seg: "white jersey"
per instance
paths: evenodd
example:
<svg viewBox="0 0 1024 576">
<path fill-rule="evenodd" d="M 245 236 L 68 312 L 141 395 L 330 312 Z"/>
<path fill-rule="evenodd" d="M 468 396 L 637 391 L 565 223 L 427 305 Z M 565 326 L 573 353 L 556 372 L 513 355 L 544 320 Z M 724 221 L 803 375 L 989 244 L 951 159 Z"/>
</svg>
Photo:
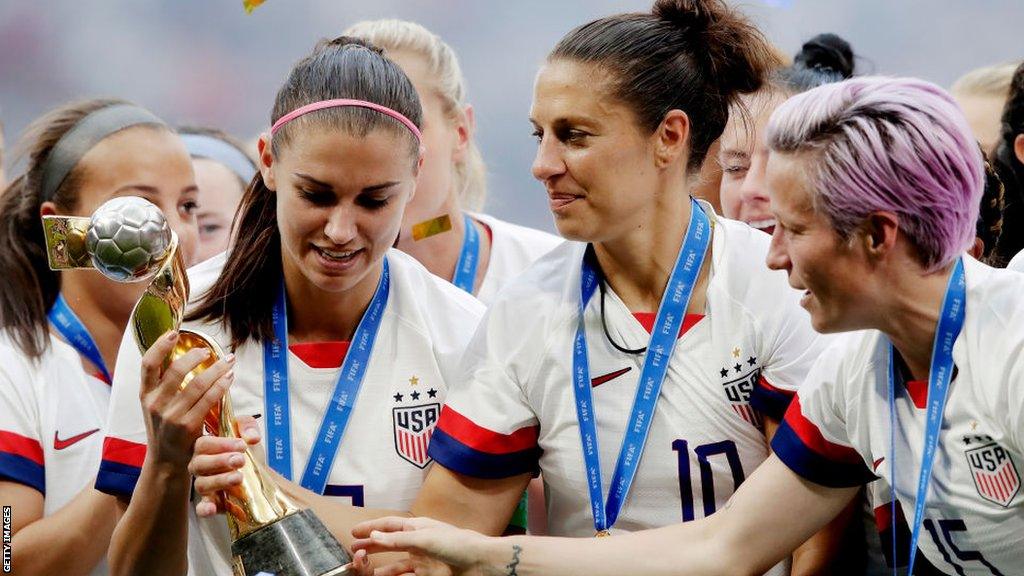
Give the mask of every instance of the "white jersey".
<svg viewBox="0 0 1024 576">
<path fill-rule="evenodd" d="M 86 373 L 77 351 L 54 335 L 49 335 L 49 347 L 38 361 L 33 361 L 14 344 L 7 334 L 0 338 L 0 480 L 16 482 L 37 489 L 44 497 L 44 516 L 51 516 L 66 505 L 83 489 L 90 485 L 97 472 L 111 388 L 105 381 Z M 105 557 L 91 574 L 104 576 L 108 572 Z"/>
<path fill-rule="evenodd" d="M 328 479 L 325 494 L 355 505 L 403 510 L 410 508 L 431 463 L 426 450 L 448 388 L 460 358 L 484 310 L 476 299 L 433 275 L 406 254 L 391 249 L 387 256 L 391 273 L 390 295 L 361 390 Z M 129 494 L 138 478 L 146 448 L 146 434 L 139 401 L 140 355 L 132 336 L 124 339 L 118 358 L 109 429 L 97 486 L 107 492 Z M 298 481 L 306 465 L 321 419 L 335 386 L 344 349 L 335 354 L 336 362 L 329 367 L 313 359 L 325 351 L 310 350 L 307 344 L 290 346 L 288 362 L 290 398 L 293 480 Z M 251 340 L 236 350 L 235 379 L 230 391 L 235 414 L 266 414 L 264 403 L 263 344 Z M 225 518 L 198 520 L 205 545 L 200 550 L 190 547 L 191 574 L 230 574 L 230 551 Z M 218 278 L 225 259 L 220 255 L 188 271 L 194 302 Z M 228 349 L 230 334 L 218 324 L 186 322 L 183 327 L 202 331 Z M 265 458 L 265 444 L 261 444 L 256 456 Z M 268 418 L 260 418 L 265 439 Z M 315 365 L 308 365 L 295 353 L 299 352 Z M 329 355 L 332 342 L 321 346 Z"/>
<path fill-rule="evenodd" d="M 927 564 L 944 574 L 1019 574 L 1024 568 L 1024 498 L 1020 494 L 1020 466 L 1024 464 L 1024 318 L 1024 276 L 992 268 L 964 256 L 967 294 L 965 322 L 952 350 L 955 367 L 945 410 L 919 542 L 921 573 L 927 573 Z M 819 358 L 773 441 L 773 449 L 786 464 L 806 479 L 828 486 L 852 486 L 880 476 L 881 481 L 873 492 L 876 507 L 889 500 L 889 486 L 893 484 L 888 399 L 888 339 L 875 330 L 844 334 Z M 898 432 L 895 439 L 897 515 L 912 519 L 924 440 L 928 382 L 897 382 L 896 413 Z M 888 507 L 875 508 L 886 554 L 894 536 L 897 541 L 898 564 L 905 564 L 909 541 L 906 523 L 895 535 L 887 528 L 892 518 Z"/>
<path fill-rule="evenodd" d="M 491 251 L 487 269 L 476 296 L 484 305 L 489 305 L 495 298 L 499 290 L 529 267 L 536 260 L 563 242 L 563 238 L 542 231 L 509 223 L 486 214 L 470 213 L 471 217 L 486 226 L 490 232 Z"/>
<path fill-rule="evenodd" d="M 682 336 L 672 356 L 636 479 L 612 532 L 643 530 L 707 516 L 723 505 L 737 487 L 768 455 L 759 412 L 751 408 L 751 395 L 770 399 L 761 406 L 785 405 L 821 348 L 820 337 L 812 330 L 807 314 L 798 307 L 799 294 L 789 287 L 784 273 L 769 271 L 764 264 L 770 237 L 741 223 L 715 217 L 706 315 L 687 315 Z M 467 351 L 463 366 L 464 376 L 452 387 L 429 452 L 444 467 L 473 477 L 498 478 L 541 470 L 546 487 L 549 531 L 553 536 L 593 536 L 594 528 L 572 386 L 573 344 L 578 318 L 583 244 L 568 241 L 538 261 L 500 294 Z M 643 363 L 643 354 L 623 354 L 612 346 L 602 329 L 601 294 L 596 292 L 584 311 L 604 488 L 607 494 Z M 609 288 L 604 319 L 611 337 L 624 348 L 642 348 L 648 343 L 649 333 Z"/>
<path fill-rule="evenodd" d="M 1013 257 L 1007 265 L 1007 269 L 1013 270 L 1019 272 L 1024 272 L 1024 250 Z"/>
</svg>

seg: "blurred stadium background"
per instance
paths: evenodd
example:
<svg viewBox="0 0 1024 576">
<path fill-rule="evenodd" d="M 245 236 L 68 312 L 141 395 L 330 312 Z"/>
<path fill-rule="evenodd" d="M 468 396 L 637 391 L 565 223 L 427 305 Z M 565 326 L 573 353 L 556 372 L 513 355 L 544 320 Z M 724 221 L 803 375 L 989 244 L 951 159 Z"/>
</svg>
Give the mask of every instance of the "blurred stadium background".
<svg viewBox="0 0 1024 576">
<path fill-rule="evenodd" d="M 349 24 L 362 19 L 394 17 L 418 21 L 442 36 L 460 55 L 478 120 L 478 138 L 489 166 L 491 190 L 487 211 L 513 221 L 553 231 L 543 190 L 529 174 L 534 145 L 527 119 L 533 75 L 546 54 L 567 30 L 593 18 L 617 12 L 649 9 L 651 0 L 525 0 L 510 2 L 491 0 L 269 0 L 247 16 L 238 0 L 0 0 L 0 118 L 4 122 L 8 151 L 30 119 L 67 100 L 95 96 L 118 96 L 138 102 L 173 123 L 211 124 L 249 140 L 267 125 L 273 95 L 293 62 L 304 55 L 318 38 L 335 36 Z M 792 55 L 804 40 L 820 32 L 836 32 L 851 42 L 859 57 L 859 72 L 918 76 L 946 86 L 970 68 L 1024 57 L 1024 0 L 748 0 L 739 4 L 782 50 Z"/>
</svg>

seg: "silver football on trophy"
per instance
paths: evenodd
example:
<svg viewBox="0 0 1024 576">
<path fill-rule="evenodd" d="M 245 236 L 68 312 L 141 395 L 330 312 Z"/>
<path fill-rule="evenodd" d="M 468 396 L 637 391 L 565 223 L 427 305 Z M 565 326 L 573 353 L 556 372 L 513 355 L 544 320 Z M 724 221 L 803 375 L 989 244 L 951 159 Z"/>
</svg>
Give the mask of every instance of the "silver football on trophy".
<svg viewBox="0 0 1024 576">
<path fill-rule="evenodd" d="M 149 201 L 138 197 L 118 197 L 105 202 L 92 215 L 86 238 L 86 249 L 91 256 L 93 266 L 107 277 L 120 282 L 134 282 L 144 280 L 156 273 L 171 244 L 172 232 L 161 210 Z"/>
</svg>

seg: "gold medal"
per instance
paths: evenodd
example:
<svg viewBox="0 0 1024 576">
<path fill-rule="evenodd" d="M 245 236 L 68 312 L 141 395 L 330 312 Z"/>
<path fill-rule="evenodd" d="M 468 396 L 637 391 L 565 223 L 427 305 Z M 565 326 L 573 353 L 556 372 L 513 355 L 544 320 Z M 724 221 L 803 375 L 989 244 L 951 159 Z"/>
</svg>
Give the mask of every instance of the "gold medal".
<svg viewBox="0 0 1024 576">
<path fill-rule="evenodd" d="M 596 532 L 595 536 L 596 538 L 600 538 L 609 537 L 610 535 L 609 531 L 607 530 L 601 530 L 597 532 Z"/>
</svg>

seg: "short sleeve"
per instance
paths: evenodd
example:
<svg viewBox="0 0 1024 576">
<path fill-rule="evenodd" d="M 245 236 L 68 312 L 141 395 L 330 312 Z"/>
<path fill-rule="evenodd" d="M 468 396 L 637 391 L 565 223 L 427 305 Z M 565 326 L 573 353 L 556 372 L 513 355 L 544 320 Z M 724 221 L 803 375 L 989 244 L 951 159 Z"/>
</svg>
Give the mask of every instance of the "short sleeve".
<svg viewBox="0 0 1024 576">
<path fill-rule="evenodd" d="M 0 356 L 0 406 L 0 480 L 13 481 L 33 488 L 45 495 L 44 453 L 41 432 L 38 398 L 33 384 L 31 372 L 25 368 L 25 358 L 4 358 L 11 355 L 5 350 Z"/>
<path fill-rule="evenodd" d="M 861 485 L 875 479 L 861 455 L 851 444 L 844 415 L 843 379 L 842 356 L 845 352 L 838 342 L 823 352 L 808 374 L 807 378 L 787 410 L 781 424 L 772 441 L 772 449 L 781 460 L 796 473 L 808 480 L 829 487 L 844 487 Z"/>
<path fill-rule="evenodd" d="M 525 373 L 525 367 L 517 364 L 514 352 L 522 347 L 512 342 L 507 331 L 512 327 L 497 310 L 493 310 L 483 320 L 462 359 L 459 380 L 451 383 L 446 401 L 429 446 L 429 455 L 441 465 L 458 473 L 473 477 L 493 479 L 509 477 L 525 473 L 537 473 L 540 451 L 538 447 L 538 421 L 522 390 L 520 373 Z"/>
<path fill-rule="evenodd" d="M 830 338 L 819 334 L 812 327 L 808 313 L 799 306 L 800 293 L 785 285 L 781 300 L 774 308 L 763 328 L 763 337 L 766 347 L 762 353 L 767 360 L 763 365 L 761 376 L 751 392 L 750 402 L 753 408 L 774 419 L 781 420 L 812 365 L 820 355 Z"/>
<path fill-rule="evenodd" d="M 141 354 L 135 342 L 133 333 L 128 329 L 123 337 L 115 367 L 108 413 L 106 436 L 103 441 L 101 462 L 95 486 L 100 491 L 117 496 L 131 496 L 139 477 L 146 452 L 147 437 L 140 400 L 141 374 Z"/>
</svg>

